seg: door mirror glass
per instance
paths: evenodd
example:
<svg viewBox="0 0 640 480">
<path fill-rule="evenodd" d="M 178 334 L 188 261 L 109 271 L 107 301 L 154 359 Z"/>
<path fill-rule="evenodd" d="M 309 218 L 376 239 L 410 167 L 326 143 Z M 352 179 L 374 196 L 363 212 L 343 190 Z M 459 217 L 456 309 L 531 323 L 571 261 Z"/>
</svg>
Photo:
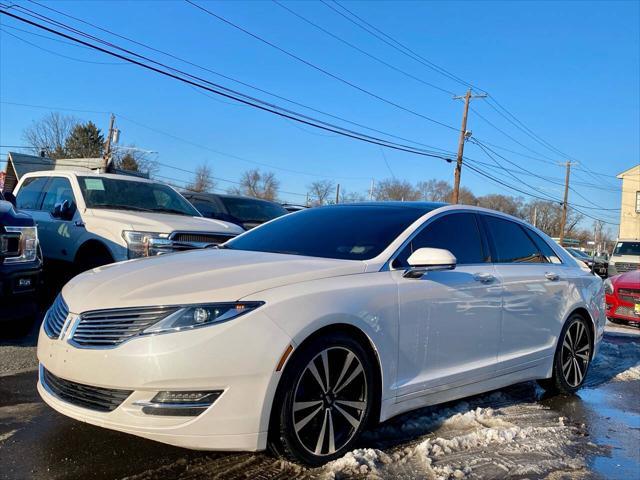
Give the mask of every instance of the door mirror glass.
<svg viewBox="0 0 640 480">
<path fill-rule="evenodd" d="M 448 270 L 455 269 L 457 261 L 455 256 L 449 251 L 445 249 L 431 248 L 419 248 L 408 257 L 407 262 L 410 268 L 405 271 L 404 276 L 408 278 L 421 278 L 427 271 Z"/>
<path fill-rule="evenodd" d="M 62 220 L 68 221 L 72 219 L 75 212 L 75 205 L 67 200 L 62 201 L 64 202 L 56 203 L 50 214 L 55 218 Z"/>
</svg>

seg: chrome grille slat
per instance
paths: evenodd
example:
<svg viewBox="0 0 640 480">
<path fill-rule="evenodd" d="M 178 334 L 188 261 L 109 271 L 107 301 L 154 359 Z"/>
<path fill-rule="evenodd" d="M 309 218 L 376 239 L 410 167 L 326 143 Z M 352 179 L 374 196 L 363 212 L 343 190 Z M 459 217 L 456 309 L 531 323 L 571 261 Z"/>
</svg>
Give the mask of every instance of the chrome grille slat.
<svg viewBox="0 0 640 480">
<path fill-rule="evenodd" d="M 93 410 L 104 412 L 110 412 L 114 410 L 127 398 L 131 395 L 132 391 L 125 390 L 95 387 L 65 380 L 54 375 L 46 369 L 42 367 L 42 373 L 41 380 L 44 386 L 55 396 L 62 400 L 77 406 Z"/>
<path fill-rule="evenodd" d="M 217 245 L 225 242 L 236 235 L 231 235 L 215 233 L 181 232 L 174 232 L 170 237 L 172 241 L 179 242 L 205 244 L 210 244 Z"/>
<path fill-rule="evenodd" d="M 58 295 L 46 315 L 44 323 L 44 330 L 48 337 L 54 339 L 59 337 L 69 312 L 68 308 L 61 295 Z"/>
<path fill-rule="evenodd" d="M 73 331 L 70 342 L 79 347 L 96 348 L 107 348 L 114 347 L 138 335 L 145 329 L 170 314 L 178 310 L 178 307 L 164 307 L 153 306 L 149 307 L 139 307 L 128 309 L 102 310 L 82 313 L 78 323 Z"/>
</svg>

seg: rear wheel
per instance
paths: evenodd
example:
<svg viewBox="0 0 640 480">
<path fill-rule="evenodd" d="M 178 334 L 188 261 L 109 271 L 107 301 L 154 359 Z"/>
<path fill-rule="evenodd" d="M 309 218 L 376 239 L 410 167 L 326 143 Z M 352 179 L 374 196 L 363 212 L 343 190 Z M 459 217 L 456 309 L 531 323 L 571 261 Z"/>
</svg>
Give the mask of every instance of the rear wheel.
<svg viewBox="0 0 640 480">
<path fill-rule="evenodd" d="M 374 391 L 373 364 L 367 351 L 355 340 L 343 334 L 333 334 L 313 340 L 293 358 L 284 374 L 274 408 L 270 450 L 282 456 L 312 466 L 317 466 L 341 456 L 351 448 L 370 418 Z"/>
<path fill-rule="evenodd" d="M 566 394 L 572 394 L 582 386 L 586 377 L 592 356 L 592 348 L 593 342 L 590 326 L 582 316 L 575 313 L 566 323 L 559 338 L 554 360 L 551 378 L 539 381 L 540 385 L 548 391 Z"/>
<path fill-rule="evenodd" d="M 76 259 L 76 267 L 77 269 L 76 274 L 104 265 L 111 263 L 114 261 L 109 251 L 103 245 L 96 243 L 83 246 L 78 253 Z"/>
</svg>

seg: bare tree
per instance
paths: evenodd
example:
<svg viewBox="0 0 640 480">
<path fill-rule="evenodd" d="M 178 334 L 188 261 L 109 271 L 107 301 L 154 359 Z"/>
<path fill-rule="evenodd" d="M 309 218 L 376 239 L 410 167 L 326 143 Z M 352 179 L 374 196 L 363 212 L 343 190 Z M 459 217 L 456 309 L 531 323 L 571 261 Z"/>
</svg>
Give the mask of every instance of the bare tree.
<svg viewBox="0 0 640 480">
<path fill-rule="evenodd" d="M 403 181 L 396 179 L 385 179 L 378 183 L 374 193 L 375 199 L 385 201 L 389 200 L 412 201 L 419 200 L 422 194 L 407 181 Z"/>
<path fill-rule="evenodd" d="M 483 207 L 499 211 L 518 217 L 522 217 L 523 215 L 522 208 L 523 210 L 524 200 L 520 197 L 515 197 L 499 194 L 488 194 L 477 198 L 477 205 Z"/>
<path fill-rule="evenodd" d="M 431 179 L 432 180 L 418 182 L 416 189 L 420 192 L 421 198 L 426 201 L 441 202 L 447 202 L 450 198 L 453 190 L 451 185 L 449 182 L 441 180 Z"/>
<path fill-rule="evenodd" d="M 528 203 L 522 210 L 522 217 L 530 223 L 534 224 L 548 235 L 554 237 L 559 237 L 562 211 L 561 204 L 555 202 L 539 200 L 535 200 Z M 565 230 L 565 236 L 569 237 L 577 231 L 577 226 L 584 216 L 572 209 L 568 209 Z"/>
<path fill-rule="evenodd" d="M 79 123 L 75 117 L 64 115 L 57 112 L 52 112 L 41 119 L 32 123 L 32 125 L 26 128 L 23 133 L 23 139 L 36 156 L 43 152 L 49 158 L 57 159 L 65 157 L 65 144 L 72 131 Z"/>
<path fill-rule="evenodd" d="M 458 203 L 468 205 L 477 205 L 477 198 L 469 188 L 465 187 L 461 187 L 459 191 L 459 199 Z M 447 201 L 452 202 L 452 198 L 453 192 Z"/>
<path fill-rule="evenodd" d="M 229 189 L 230 193 L 250 196 L 270 200 L 276 200 L 280 182 L 276 178 L 274 172 L 269 172 L 261 173 L 258 169 L 255 169 L 244 172 L 241 178 L 239 186 Z"/>
<path fill-rule="evenodd" d="M 215 188 L 216 183 L 212 177 L 212 173 L 211 169 L 206 163 L 197 167 L 195 172 L 195 176 L 193 182 L 187 185 L 185 189 L 195 192 L 209 192 Z"/>
<path fill-rule="evenodd" d="M 340 203 L 346 203 L 363 202 L 367 200 L 367 195 L 357 192 L 349 192 L 345 189 L 341 189 L 340 194 Z"/>
<path fill-rule="evenodd" d="M 312 205 L 323 205 L 330 202 L 331 196 L 335 190 L 335 185 L 333 181 L 329 180 L 318 180 L 320 181 L 315 181 L 308 185 L 308 189 Z"/>
<path fill-rule="evenodd" d="M 139 172 L 147 175 L 151 177 L 158 172 L 159 167 L 156 161 L 152 159 L 147 151 L 135 147 L 135 145 L 129 145 L 125 146 L 119 146 L 114 148 L 112 154 L 112 159 L 113 163 L 117 168 L 134 172 Z"/>
</svg>

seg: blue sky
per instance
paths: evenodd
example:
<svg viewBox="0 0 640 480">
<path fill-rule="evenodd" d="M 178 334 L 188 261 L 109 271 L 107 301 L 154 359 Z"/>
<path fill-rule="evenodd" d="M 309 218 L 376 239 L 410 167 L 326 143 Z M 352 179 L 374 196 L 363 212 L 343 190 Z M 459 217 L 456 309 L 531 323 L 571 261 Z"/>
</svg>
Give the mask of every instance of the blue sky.
<svg viewBox="0 0 640 480">
<path fill-rule="evenodd" d="M 344 6 L 436 64 L 486 91 L 543 139 L 580 162 L 573 177 L 580 182 L 615 188 L 620 182 L 611 177 L 594 178 L 586 169 L 613 176 L 640 161 L 640 10 L 637 2 L 343 2 Z M 10 28 L 37 31 L 2 15 L 0 21 L 0 134 L 0 145 L 22 145 L 22 130 L 49 110 L 12 105 L 7 102 L 94 111 L 103 113 L 65 112 L 108 128 L 108 111 L 116 113 L 122 142 L 158 152 L 157 161 L 189 170 L 206 161 L 218 178 L 237 180 L 243 171 L 266 163 L 281 181 L 282 199 L 301 202 L 308 184 L 319 177 L 332 178 L 348 191 L 367 191 L 371 182 L 394 176 L 414 182 L 434 178 L 452 181 L 454 166 L 440 160 L 386 150 L 386 163 L 381 148 L 312 129 L 251 108 L 209 96 L 177 82 L 83 48 L 71 46 Z M 457 149 L 458 133 L 379 101 L 282 54 L 184 2 L 60 1 L 48 5 L 208 68 L 310 106 L 451 152 Z M 376 94 L 457 129 L 460 124 L 462 105 L 447 94 L 400 74 L 355 51 L 309 25 L 271 1 L 247 2 L 202 2 L 206 8 L 321 67 Z M 444 89 L 463 94 L 465 87 L 406 57 L 361 30 L 320 2 L 285 2 L 289 8 L 400 69 Z M 565 159 L 518 130 L 493 110 L 487 100 L 474 100 L 471 107 L 522 145 L 493 128 L 471 111 L 468 128 L 482 141 L 542 159 L 548 163 L 498 149 L 494 150 L 532 172 L 563 180 L 564 168 L 551 164 Z M 271 101 L 275 99 L 109 36 L 118 43 L 226 85 Z M 574 185 L 582 196 L 604 208 L 619 208 L 618 192 Z M 509 192 L 468 170 L 463 170 L 462 183 L 477 194 Z M 521 176 L 527 183 L 560 199 L 561 187 L 534 177 Z M 476 145 L 467 144 L 465 154 L 478 161 L 491 162 Z M 160 173 L 182 182 L 190 180 L 188 173 L 163 168 Z M 615 222 L 618 212 L 592 210 L 592 214 Z M 16 2 L 26 7 L 54 16 L 34 3 Z M 217 187 L 224 190 L 232 185 L 219 180 Z M 571 193 L 576 203 L 587 202 Z M 29 45 L 9 33 L 39 46 Z M 189 141 L 179 141 L 158 131 Z M 511 184 L 516 180 L 500 175 Z"/>
</svg>

